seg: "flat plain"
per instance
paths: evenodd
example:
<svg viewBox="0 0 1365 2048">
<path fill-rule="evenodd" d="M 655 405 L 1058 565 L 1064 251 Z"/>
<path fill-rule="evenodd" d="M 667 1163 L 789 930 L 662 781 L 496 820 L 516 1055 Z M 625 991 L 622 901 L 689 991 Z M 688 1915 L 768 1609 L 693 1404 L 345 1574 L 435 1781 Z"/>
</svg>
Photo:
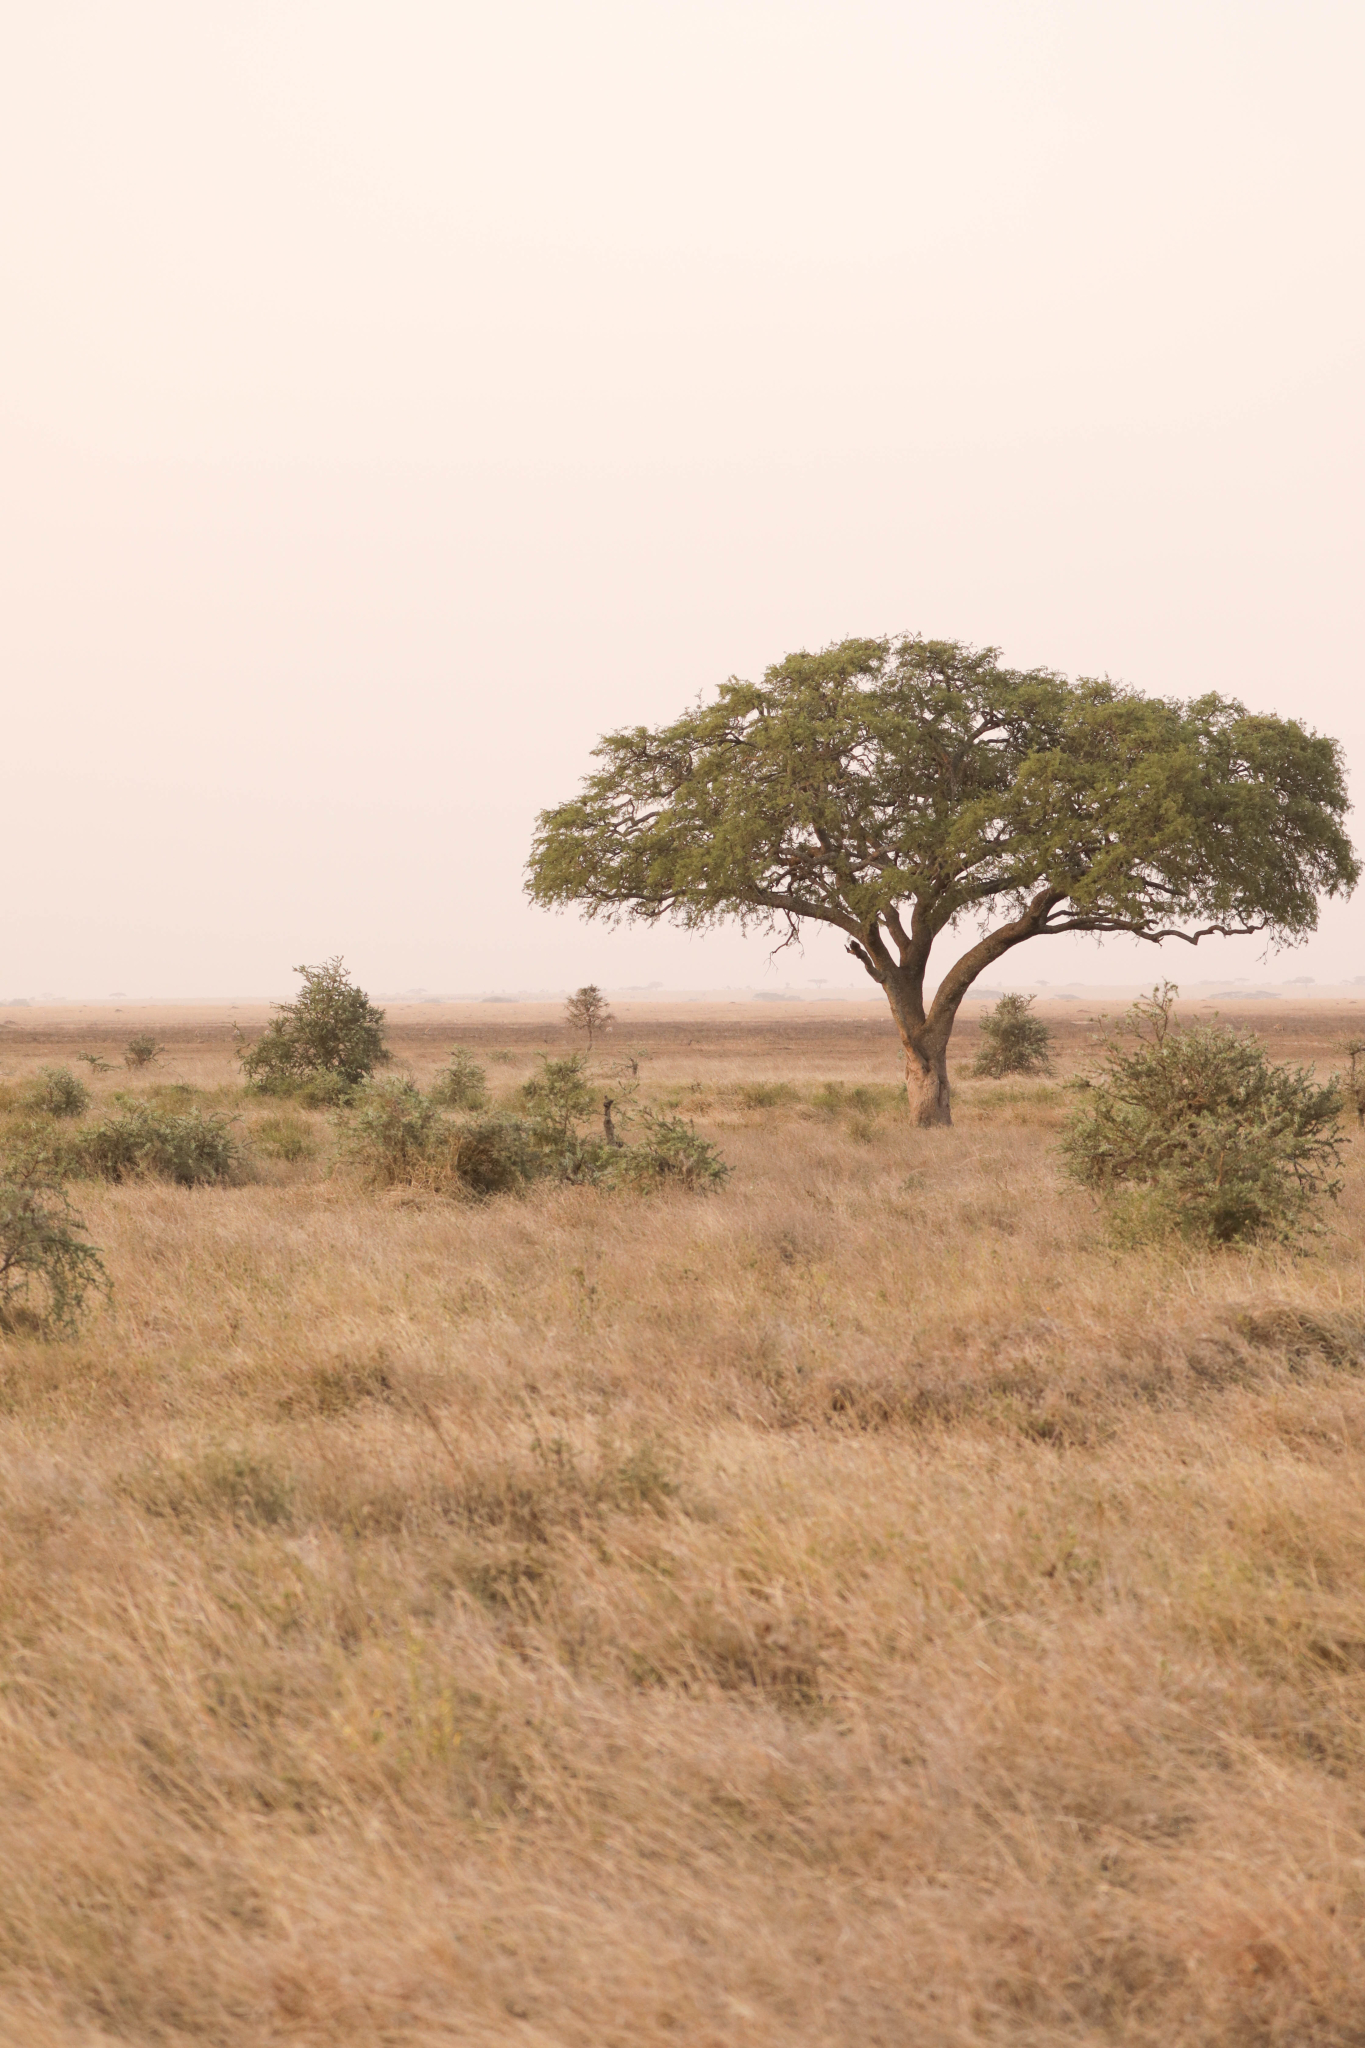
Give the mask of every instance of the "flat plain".
<svg viewBox="0 0 1365 2048">
<path fill-rule="evenodd" d="M 1348 1146 L 1342 1195 L 1310 1253 L 1114 1249 L 1089 1198 L 1060 1179 L 1054 1145 L 1095 1044 L 1087 1005 L 1052 1006 L 1061 1058 L 1050 1082 L 973 1082 L 974 1025 L 955 1040 L 956 1127 L 918 1132 L 898 1105 L 896 1040 L 874 1004 L 625 1006 L 593 1056 L 607 1092 L 682 1110 L 733 1166 L 719 1193 L 638 1195 L 559 1187 L 483 1202 L 361 1189 L 333 1169 L 331 1119 L 242 1096 L 226 1011 L 12 1011 L 0 1031 L 0 1109 L 38 1066 L 121 1049 L 146 1024 L 167 1046 L 154 1068 L 93 1086 L 229 1110 L 254 1149 L 252 1176 L 230 1189 L 72 1184 L 115 1290 L 76 1341 L 0 1335 L 0 2039 L 27 2047 L 510 2044 L 536 2048 L 912 2048 L 1076 2044 L 1365 2044 L 1365 1141 Z M 568 1039 L 549 1005 L 392 1009 L 395 1067 L 422 1082 L 462 1042 L 506 1097 Z M 1278 1055 L 1330 1069 L 1360 1006 L 1276 1003 L 1247 1013 Z"/>
</svg>

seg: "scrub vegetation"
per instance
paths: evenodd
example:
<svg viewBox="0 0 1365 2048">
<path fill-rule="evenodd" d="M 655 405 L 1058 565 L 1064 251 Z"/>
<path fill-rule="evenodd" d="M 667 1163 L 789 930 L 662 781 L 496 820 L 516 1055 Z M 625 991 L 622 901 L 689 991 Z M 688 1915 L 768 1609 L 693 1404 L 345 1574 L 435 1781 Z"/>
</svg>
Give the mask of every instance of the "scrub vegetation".
<svg viewBox="0 0 1365 2048">
<path fill-rule="evenodd" d="M 978 1024 L 960 1024 L 954 1131 L 919 1127 L 906 1103 L 898 1033 L 867 1005 L 632 1012 L 633 1076 L 590 1068 L 557 1011 L 401 1012 L 384 1027 L 400 1080 L 363 1083 L 341 1108 L 245 1089 L 226 1025 L 160 1015 L 158 1085 L 92 1067 L 83 1115 L 35 1111 L 29 1087 L 100 1035 L 27 1018 L 0 1037 L 0 1149 L 7 1159 L 145 1117 L 224 1119 L 238 1164 L 189 1186 L 147 1169 L 30 1187 L 47 1229 L 100 1249 L 81 1320 L 63 1320 L 37 1269 L 0 1318 L 0 1570 L 6 1623 L 0 1781 L 12 1846 L 0 1863 L 0 2038 L 47 2048 L 537 2044 L 537 2048 L 979 2048 L 1358 2043 L 1365 2000 L 1365 1149 L 1348 1143 L 1306 1255 L 1276 1238 L 1115 1240 L 1106 1195 L 1068 1177 L 1060 1146 L 1105 1083 L 1105 1043 L 1084 1018 L 1054 1015 L 1051 1076 L 973 1079 Z M 360 1170 L 350 1150 L 371 1117 L 370 1158 L 444 1128 L 497 1163 L 501 1133 L 597 1171 L 526 1175 L 506 1200 Z M 1331 1075 L 1350 1013 L 1279 1005 L 1257 1024 L 1273 1065 Z M 640 1193 L 605 1155 L 646 1157 L 681 1125 L 731 1168 L 705 1200 L 662 1172 Z M 441 1101 L 454 1037 L 483 1077 L 477 1105 Z"/>
</svg>

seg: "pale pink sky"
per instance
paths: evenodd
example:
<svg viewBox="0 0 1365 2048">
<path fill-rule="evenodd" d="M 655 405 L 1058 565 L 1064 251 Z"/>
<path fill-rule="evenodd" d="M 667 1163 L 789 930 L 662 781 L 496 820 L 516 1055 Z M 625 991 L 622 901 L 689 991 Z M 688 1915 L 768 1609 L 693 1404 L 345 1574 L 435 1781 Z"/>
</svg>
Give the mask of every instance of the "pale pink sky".
<svg viewBox="0 0 1365 2048">
<path fill-rule="evenodd" d="M 714 682 L 843 635 L 909 629 L 1000 645 L 1008 661 L 1111 675 L 1158 694 L 1219 689 L 1333 732 L 1365 764 L 1360 646 L 1365 9 L 1321 4 L 858 0 L 506 0 L 43 3 L 9 10 L 0 51 L 0 523 L 6 890 L 0 921 L 0 996 L 285 992 L 291 963 L 342 951 L 372 989 L 856 981 L 832 936 L 775 963 L 759 941 L 608 932 L 530 910 L 519 889 L 534 811 L 571 793 L 603 728 L 669 716 Z M 1304 951 L 1259 964 L 1258 949 L 1038 943 L 1016 957 L 1014 980 L 1365 974 L 1365 891 Z"/>
</svg>

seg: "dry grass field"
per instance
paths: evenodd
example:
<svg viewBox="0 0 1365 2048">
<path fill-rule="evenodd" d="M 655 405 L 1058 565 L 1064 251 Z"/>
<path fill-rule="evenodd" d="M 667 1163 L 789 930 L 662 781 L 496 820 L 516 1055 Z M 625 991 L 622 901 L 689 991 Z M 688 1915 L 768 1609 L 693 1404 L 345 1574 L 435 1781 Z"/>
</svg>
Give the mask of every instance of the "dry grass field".
<svg viewBox="0 0 1365 2048">
<path fill-rule="evenodd" d="M 635 1054 L 643 1100 L 679 1102 L 734 1166 L 719 1194 L 638 1196 L 562 1187 L 484 1203 L 362 1191 L 330 1171 L 330 1119 L 241 1098 L 224 1013 L 14 1013 L 0 1032 L 0 1085 L 151 1024 L 170 1049 L 148 1076 L 102 1075 L 99 1093 L 185 1084 L 259 1136 L 256 1177 L 231 1190 L 77 1186 L 116 1290 L 77 1342 L 0 1335 L 0 2040 L 24 2048 L 138 2044 L 408 2048 L 967 2048 L 967 2044 L 1342 2048 L 1365 2042 L 1365 1147 L 1351 1146 L 1343 1197 L 1312 1255 L 1113 1251 L 1087 1198 L 1059 1181 L 1052 1147 L 1071 1098 L 1059 1083 L 972 1083 L 972 1027 L 956 1041 L 957 1128 L 918 1132 L 896 1111 L 896 1043 L 873 1004 L 640 1008 L 600 1048 L 602 1065 Z M 509 1092 L 563 1036 L 548 1007 L 391 1011 L 398 1066 L 424 1079 L 459 1039 Z M 1280 1004 L 1256 1013 L 1276 1052 L 1329 1066 L 1352 1011 Z M 1088 1056 L 1084 1017 L 1060 1009 L 1063 1079 Z"/>
</svg>

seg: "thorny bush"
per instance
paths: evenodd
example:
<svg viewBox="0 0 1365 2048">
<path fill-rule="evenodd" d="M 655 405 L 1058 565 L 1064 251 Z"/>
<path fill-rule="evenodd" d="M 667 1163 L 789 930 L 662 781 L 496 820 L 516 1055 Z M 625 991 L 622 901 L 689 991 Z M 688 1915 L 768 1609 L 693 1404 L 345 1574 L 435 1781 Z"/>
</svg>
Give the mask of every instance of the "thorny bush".
<svg viewBox="0 0 1365 2048">
<path fill-rule="evenodd" d="M 109 1281 L 98 1250 L 91 1244 L 82 1218 L 75 1212 L 61 1184 L 38 1167 L 0 1178 L 0 1327 L 15 1327 L 25 1315 L 44 1333 L 74 1335 L 91 1292 L 109 1293 Z"/>
<path fill-rule="evenodd" d="M 543 1057 L 541 1071 L 522 1088 L 523 1116 L 489 1113 L 449 1118 L 409 1081 L 371 1082 L 357 1092 L 340 1120 L 340 1157 L 371 1186 L 410 1185 L 482 1195 L 509 1192 L 537 1179 L 644 1189 L 668 1181 L 697 1191 L 718 1185 L 729 1171 L 714 1149 L 679 1118 L 641 1111 L 642 1141 L 631 1146 L 586 1133 L 582 1128 L 599 1106 L 581 1054 L 558 1060 Z"/>
<path fill-rule="evenodd" d="M 118 1183 L 141 1179 L 164 1179 L 185 1187 L 228 1182 L 241 1165 L 242 1151 L 226 1115 L 197 1111 L 178 1113 L 136 1103 L 80 1132 L 63 1157 L 69 1171 Z"/>
<path fill-rule="evenodd" d="M 239 1055 L 249 1083 L 263 1093 L 313 1092 L 314 1101 L 337 1101 L 391 1058 L 383 1039 L 384 1011 L 371 1003 L 366 993 L 353 984 L 339 955 L 318 966 L 301 965 L 294 970 L 303 978 L 303 987 L 295 1003 L 280 1006 L 263 1036 Z"/>
<path fill-rule="evenodd" d="M 1186 1238 L 1219 1244 L 1270 1238 L 1293 1243 L 1311 1226 L 1311 1211 L 1324 1196 L 1335 1198 L 1340 1184 L 1331 1175 L 1340 1162 L 1342 1093 L 1336 1077 L 1319 1086 L 1308 1069 L 1273 1064 L 1255 1037 L 1214 1023 L 1177 1028 L 1172 1011 L 1178 990 L 1168 982 L 1137 1003 L 1108 1038 L 1100 1075 L 1069 1122 L 1061 1149 L 1070 1175 L 1108 1202 L 1119 1235 L 1135 1239 L 1172 1230 Z"/>
<path fill-rule="evenodd" d="M 1031 1014 L 1034 997 L 1013 992 L 1003 995 L 981 1021 L 981 1043 L 971 1070 L 976 1077 L 1003 1078 L 1009 1075 L 1046 1073 L 1050 1070 L 1052 1035 L 1045 1022 Z"/>
</svg>

